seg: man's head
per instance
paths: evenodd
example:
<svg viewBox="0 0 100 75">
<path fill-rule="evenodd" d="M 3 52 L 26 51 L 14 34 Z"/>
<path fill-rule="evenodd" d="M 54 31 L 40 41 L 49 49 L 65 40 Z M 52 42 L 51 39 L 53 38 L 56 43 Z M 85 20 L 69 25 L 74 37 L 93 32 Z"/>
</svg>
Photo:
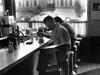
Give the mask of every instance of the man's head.
<svg viewBox="0 0 100 75">
<path fill-rule="evenodd" d="M 64 21 L 58 16 L 57 15 L 54 19 L 56 23 L 60 23 L 60 24 Z"/>
<path fill-rule="evenodd" d="M 44 18 L 43 23 L 51 30 L 53 30 L 55 27 L 55 22 L 53 18 L 54 17 L 48 16 Z"/>
</svg>

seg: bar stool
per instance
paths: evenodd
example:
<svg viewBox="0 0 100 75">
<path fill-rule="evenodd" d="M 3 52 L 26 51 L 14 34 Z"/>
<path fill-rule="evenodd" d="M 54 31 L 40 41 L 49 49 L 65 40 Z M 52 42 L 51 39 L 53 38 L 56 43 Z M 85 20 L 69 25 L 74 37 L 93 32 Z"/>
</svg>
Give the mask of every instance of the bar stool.
<svg viewBox="0 0 100 75">
<path fill-rule="evenodd" d="M 79 61 L 78 55 L 78 51 L 80 44 L 80 40 L 77 40 L 76 38 L 75 43 L 75 44 L 73 48 L 74 54 L 74 60 L 73 58 L 74 62 L 73 64 L 75 65 L 73 67 L 75 72 L 79 71 L 78 70 L 78 61 L 79 63 L 78 59 Z"/>
<path fill-rule="evenodd" d="M 46 51 L 47 51 L 49 61 L 47 66 L 45 67 L 44 71 L 46 74 L 53 75 L 53 74 L 56 75 L 54 74 L 61 75 L 69 75 L 69 58 L 71 53 L 69 50 L 67 53 L 66 47 L 69 45 L 67 44 L 60 44 L 58 45 L 54 45 L 46 47 L 41 48 Z M 66 66 L 64 66 L 65 63 Z M 65 74 L 66 73 L 68 74 Z"/>
<path fill-rule="evenodd" d="M 74 52 L 73 57 L 73 71 L 76 72 L 78 71 L 77 58 L 77 45 L 74 45 L 72 52 L 73 51 Z"/>
</svg>

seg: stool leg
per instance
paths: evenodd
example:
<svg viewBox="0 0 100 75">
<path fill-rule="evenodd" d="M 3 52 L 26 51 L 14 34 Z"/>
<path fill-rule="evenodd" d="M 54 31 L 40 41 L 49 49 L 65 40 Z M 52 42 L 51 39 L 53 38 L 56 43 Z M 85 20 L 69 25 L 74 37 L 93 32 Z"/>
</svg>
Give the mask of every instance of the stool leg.
<svg viewBox="0 0 100 75">
<path fill-rule="evenodd" d="M 63 75 L 70 75 L 70 71 L 69 60 L 67 60 L 66 63 L 67 64 L 63 66 Z"/>
<path fill-rule="evenodd" d="M 77 59 L 77 47 L 75 47 L 74 56 L 74 71 L 77 72 L 78 70 Z"/>
<path fill-rule="evenodd" d="M 76 75 L 76 74 L 74 70 L 74 64 L 75 66 L 74 61 L 74 52 L 71 52 L 71 75 Z"/>
<path fill-rule="evenodd" d="M 63 67 L 62 67 L 58 70 L 60 71 L 60 75 L 65 75 L 64 72 Z"/>
<path fill-rule="evenodd" d="M 72 72 L 72 63 L 71 62 L 73 62 L 71 61 L 71 52 L 69 50 L 67 55 L 67 59 L 66 59 L 66 66 L 64 66 L 65 68 L 64 69 L 65 70 L 65 75 L 71 75 L 71 72 Z M 71 62 L 70 62 L 71 61 Z"/>
<path fill-rule="evenodd" d="M 69 69 L 70 71 L 69 67 L 70 68 L 69 64 L 69 60 L 67 64 L 68 66 L 68 75 L 69 75 Z"/>
</svg>

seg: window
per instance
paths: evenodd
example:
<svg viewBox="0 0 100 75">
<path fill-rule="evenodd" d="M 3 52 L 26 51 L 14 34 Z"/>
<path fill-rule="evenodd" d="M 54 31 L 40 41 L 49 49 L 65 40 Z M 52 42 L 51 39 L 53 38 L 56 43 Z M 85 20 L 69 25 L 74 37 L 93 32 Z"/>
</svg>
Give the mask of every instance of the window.
<svg viewBox="0 0 100 75">
<path fill-rule="evenodd" d="M 3 16 L 4 9 L 3 5 L 3 1 L 1 0 L 0 1 L 0 16 Z"/>
<path fill-rule="evenodd" d="M 2 2 L 4 1 L 0 0 L 0 3 L 4 3 Z"/>
<path fill-rule="evenodd" d="M 0 4 L 0 12 L 3 12 L 3 5 Z"/>
</svg>

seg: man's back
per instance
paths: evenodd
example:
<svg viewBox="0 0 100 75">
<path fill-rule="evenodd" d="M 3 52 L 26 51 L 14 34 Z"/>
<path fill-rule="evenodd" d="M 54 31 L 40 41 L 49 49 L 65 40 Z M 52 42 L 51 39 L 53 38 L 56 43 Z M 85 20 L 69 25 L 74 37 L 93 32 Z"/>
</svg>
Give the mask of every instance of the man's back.
<svg viewBox="0 0 100 75">
<path fill-rule="evenodd" d="M 55 29 L 52 31 L 51 36 L 52 41 L 53 39 L 54 44 L 67 44 L 71 45 L 71 41 L 70 36 L 68 32 L 64 27 L 60 25 L 56 25 Z"/>
<path fill-rule="evenodd" d="M 68 30 L 71 40 L 71 44 L 73 44 L 76 38 L 75 32 L 73 28 L 69 25 L 68 24 L 63 22 L 62 25 L 63 26 Z"/>
<path fill-rule="evenodd" d="M 71 44 L 73 44 L 75 39 L 76 39 L 76 36 L 73 28 L 62 20 L 63 19 L 58 16 L 57 15 L 54 19 L 56 23 L 59 23 L 67 29 L 65 30 L 68 30 L 71 40 Z"/>
</svg>

